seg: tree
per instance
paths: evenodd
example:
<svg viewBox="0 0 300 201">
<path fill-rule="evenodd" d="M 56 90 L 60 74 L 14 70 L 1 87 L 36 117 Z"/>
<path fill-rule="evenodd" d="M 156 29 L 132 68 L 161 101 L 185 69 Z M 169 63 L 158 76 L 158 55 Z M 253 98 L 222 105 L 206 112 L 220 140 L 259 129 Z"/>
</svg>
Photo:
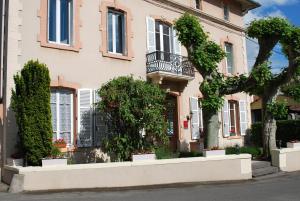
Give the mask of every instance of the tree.
<svg viewBox="0 0 300 201">
<path fill-rule="evenodd" d="M 285 113 L 285 105 L 276 103 L 276 98 L 281 87 L 289 83 L 299 70 L 300 64 L 300 29 L 293 26 L 285 19 L 274 17 L 276 18 L 270 18 L 253 21 L 248 28 L 247 32 L 250 37 L 258 40 L 259 48 L 259 52 L 252 70 L 245 87 L 244 90 L 261 97 L 262 99 L 263 127 L 263 141 L 264 155 L 266 158 L 270 157 L 270 150 L 277 148 L 276 143 L 276 123 L 275 116 L 279 113 Z M 272 51 L 277 44 L 281 44 L 283 52 L 288 60 L 288 66 L 283 68 L 281 72 L 277 74 L 273 74 L 271 71 L 271 64 L 269 61 Z"/>
<path fill-rule="evenodd" d="M 175 22 L 175 28 L 177 31 L 179 40 L 186 48 L 188 53 L 188 57 L 203 78 L 203 81 L 200 86 L 200 90 L 203 96 L 202 102 L 204 126 L 204 132 L 206 136 L 206 147 L 210 148 L 218 146 L 218 132 L 220 127 L 218 115 L 219 111 L 223 105 L 223 99 L 224 95 L 232 94 L 242 91 L 239 86 L 243 86 L 247 78 L 243 75 L 225 78 L 223 74 L 218 71 L 218 65 L 225 56 L 225 54 L 221 47 L 213 41 L 209 40 L 209 36 L 204 31 L 197 18 L 189 14 L 185 14 Z"/>
<path fill-rule="evenodd" d="M 288 83 L 299 69 L 300 37 L 300 33 L 299 28 L 291 26 L 287 20 L 279 18 L 270 18 L 253 21 L 247 29 L 247 35 L 258 40 L 259 48 L 259 52 L 255 63 L 249 76 L 243 75 L 225 78 L 222 73 L 218 72 L 218 64 L 225 56 L 221 48 L 215 43 L 209 40 L 207 35 L 203 30 L 197 18 L 188 14 L 186 14 L 176 21 L 175 27 L 177 31 L 179 40 L 187 49 L 189 59 L 202 76 L 203 80 L 200 86 L 200 90 L 204 96 L 202 102 L 204 118 L 204 130 L 207 137 L 207 147 L 209 148 L 217 145 L 217 134 L 219 129 L 218 120 L 218 112 L 222 105 L 224 95 L 235 94 L 233 93 L 244 92 L 257 95 L 262 97 L 263 106 L 262 111 L 263 111 L 264 155 L 269 158 L 271 148 L 276 148 L 276 141 L 275 137 L 276 129 L 276 121 L 274 117 L 274 112 L 282 111 L 282 106 L 274 103 L 277 93 L 280 87 Z M 279 43 L 282 45 L 283 51 L 289 61 L 289 65 L 279 74 L 272 74 L 269 59 L 274 48 Z"/>
<path fill-rule="evenodd" d="M 114 79 L 102 86 L 98 93 L 102 100 L 98 104 L 98 108 L 108 117 L 110 118 L 112 134 L 108 136 L 105 144 L 105 148 L 107 151 L 116 155 L 117 160 L 130 160 L 133 152 L 143 152 L 151 150 L 158 143 L 166 144 L 168 140 L 166 133 L 166 125 L 164 113 L 165 111 L 165 101 L 166 93 L 157 86 L 142 80 L 135 80 L 131 77 L 119 77 Z"/>
<path fill-rule="evenodd" d="M 12 108 L 15 113 L 17 125 L 18 125 L 18 134 L 20 138 L 21 150 L 24 154 L 25 162 L 28 165 L 36 166 L 41 164 L 41 159 L 50 155 L 52 150 L 52 127 L 51 120 L 50 97 L 50 79 L 49 72 L 45 64 L 42 64 L 37 61 L 29 61 L 20 72 L 14 76 L 15 88 L 12 92 Z"/>
</svg>

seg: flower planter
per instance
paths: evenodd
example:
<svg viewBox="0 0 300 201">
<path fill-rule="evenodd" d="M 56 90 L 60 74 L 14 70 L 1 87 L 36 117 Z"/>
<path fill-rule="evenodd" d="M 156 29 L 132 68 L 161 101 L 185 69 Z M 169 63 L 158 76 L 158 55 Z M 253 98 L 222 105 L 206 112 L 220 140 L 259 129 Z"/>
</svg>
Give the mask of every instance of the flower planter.
<svg viewBox="0 0 300 201">
<path fill-rule="evenodd" d="M 156 155 L 154 154 L 136 154 L 132 155 L 132 159 L 133 163 L 135 161 L 143 161 L 152 160 L 156 160 Z"/>
<path fill-rule="evenodd" d="M 287 144 L 287 148 L 300 148 L 300 142 L 288 142 Z"/>
<path fill-rule="evenodd" d="M 7 159 L 7 165 L 12 166 L 23 166 L 24 162 L 24 160 L 22 159 L 8 158 Z"/>
<path fill-rule="evenodd" d="M 66 148 L 66 144 L 54 144 L 55 147 L 60 148 Z"/>
<path fill-rule="evenodd" d="M 203 154 L 205 158 L 206 157 L 220 156 L 224 156 L 226 155 L 225 150 L 204 150 Z"/>
<path fill-rule="evenodd" d="M 64 148 L 59 148 L 60 152 L 64 153 L 68 152 L 68 148 L 66 147 L 62 147 Z"/>
<path fill-rule="evenodd" d="M 64 159 L 43 159 L 42 162 L 42 167 L 53 166 L 63 166 L 67 165 L 67 159 L 63 158 Z"/>
</svg>

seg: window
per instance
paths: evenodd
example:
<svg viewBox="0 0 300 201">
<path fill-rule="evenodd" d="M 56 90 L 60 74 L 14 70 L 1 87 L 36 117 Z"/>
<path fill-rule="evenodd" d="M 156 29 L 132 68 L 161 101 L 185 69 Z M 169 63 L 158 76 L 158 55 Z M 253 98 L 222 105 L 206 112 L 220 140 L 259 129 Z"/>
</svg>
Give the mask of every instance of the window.
<svg viewBox="0 0 300 201">
<path fill-rule="evenodd" d="M 240 101 L 232 100 L 226 100 L 224 101 L 223 112 L 223 131 L 224 137 L 237 136 L 242 136 L 246 135 L 247 127 L 248 129 L 247 112 L 247 104 L 246 100 L 238 100 Z"/>
<path fill-rule="evenodd" d="M 116 11 L 112 9 L 109 9 L 108 12 L 107 20 L 108 20 L 107 24 L 108 38 L 108 51 L 111 53 L 124 55 L 125 53 L 125 32 L 126 34 L 125 25 L 125 16 L 123 12 Z"/>
<path fill-rule="evenodd" d="M 234 67 L 233 52 L 233 45 L 230 43 L 225 43 L 225 47 L 226 59 L 226 63 L 227 73 L 232 74 L 234 73 Z"/>
<path fill-rule="evenodd" d="M 224 20 L 227 20 L 228 22 L 229 18 L 229 5 L 225 3 L 223 7 L 224 11 Z"/>
<path fill-rule="evenodd" d="M 239 120 L 238 115 L 239 114 L 238 103 L 237 101 L 229 101 L 229 116 L 230 124 L 230 128 L 229 133 L 230 131 L 230 136 L 234 136 L 238 135 L 239 132 L 237 131 L 239 130 L 237 125 L 239 124 Z"/>
<path fill-rule="evenodd" d="M 195 0 L 195 5 L 196 9 L 201 9 L 201 0 Z"/>
<path fill-rule="evenodd" d="M 52 120 L 53 136 L 53 140 L 62 139 L 64 139 L 67 144 L 68 148 L 69 147 L 74 144 L 73 143 L 73 93 L 71 90 L 57 89 L 52 89 L 51 92 L 51 106 Z"/>
<path fill-rule="evenodd" d="M 51 42 L 55 43 L 71 45 L 72 41 L 73 33 L 73 0 L 49 0 L 48 3 L 48 41 Z"/>
</svg>

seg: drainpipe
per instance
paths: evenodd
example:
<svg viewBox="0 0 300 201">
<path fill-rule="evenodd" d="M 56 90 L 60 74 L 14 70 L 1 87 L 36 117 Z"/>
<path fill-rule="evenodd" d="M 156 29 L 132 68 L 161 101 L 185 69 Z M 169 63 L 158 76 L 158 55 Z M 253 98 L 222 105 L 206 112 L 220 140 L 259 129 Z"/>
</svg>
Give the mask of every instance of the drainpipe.
<svg viewBox="0 0 300 201">
<path fill-rule="evenodd" d="M 0 87 L 1 104 L 3 104 L 3 111 L 2 118 L 3 116 L 2 123 L 3 121 L 2 128 L 1 147 L 1 178 L 3 178 L 3 168 L 6 163 L 6 126 L 4 126 L 6 123 L 6 96 L 7 76 L 7 60 L 8 40 L 8 32 L 9 12 L 9 0 L 2 0 L 1 3 L 1 19 L 3 19 L 1 23 L 1 47 L 1 56 L 0 54 L 1 60 L 0 65 L 1 73 L 0 78 L 2 78 L 2 81 Z"/>
</svg>

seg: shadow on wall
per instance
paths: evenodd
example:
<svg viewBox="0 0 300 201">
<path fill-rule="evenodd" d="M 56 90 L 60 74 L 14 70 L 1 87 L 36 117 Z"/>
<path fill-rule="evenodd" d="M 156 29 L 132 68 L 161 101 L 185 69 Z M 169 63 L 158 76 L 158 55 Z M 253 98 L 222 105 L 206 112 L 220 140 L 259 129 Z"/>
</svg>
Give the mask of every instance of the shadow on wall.
<svg viewBox="0 0 300 201">
<path fill-rule="evenodd" d="M 11 107 L 9 107 L 7 111 L 7 113 L 6 122 L 3 122 L 3 124 L 6 123 L 6 138 L 5 142 L 6 156 L 8 158 L 12 156 L 10 155 L 17 153 L 18 151 L 18 145 L 20 141 L 19 139 L 18 132 L 18 128 L 16 122 L 15 113 L 13 112 Z"/>
</svg>

